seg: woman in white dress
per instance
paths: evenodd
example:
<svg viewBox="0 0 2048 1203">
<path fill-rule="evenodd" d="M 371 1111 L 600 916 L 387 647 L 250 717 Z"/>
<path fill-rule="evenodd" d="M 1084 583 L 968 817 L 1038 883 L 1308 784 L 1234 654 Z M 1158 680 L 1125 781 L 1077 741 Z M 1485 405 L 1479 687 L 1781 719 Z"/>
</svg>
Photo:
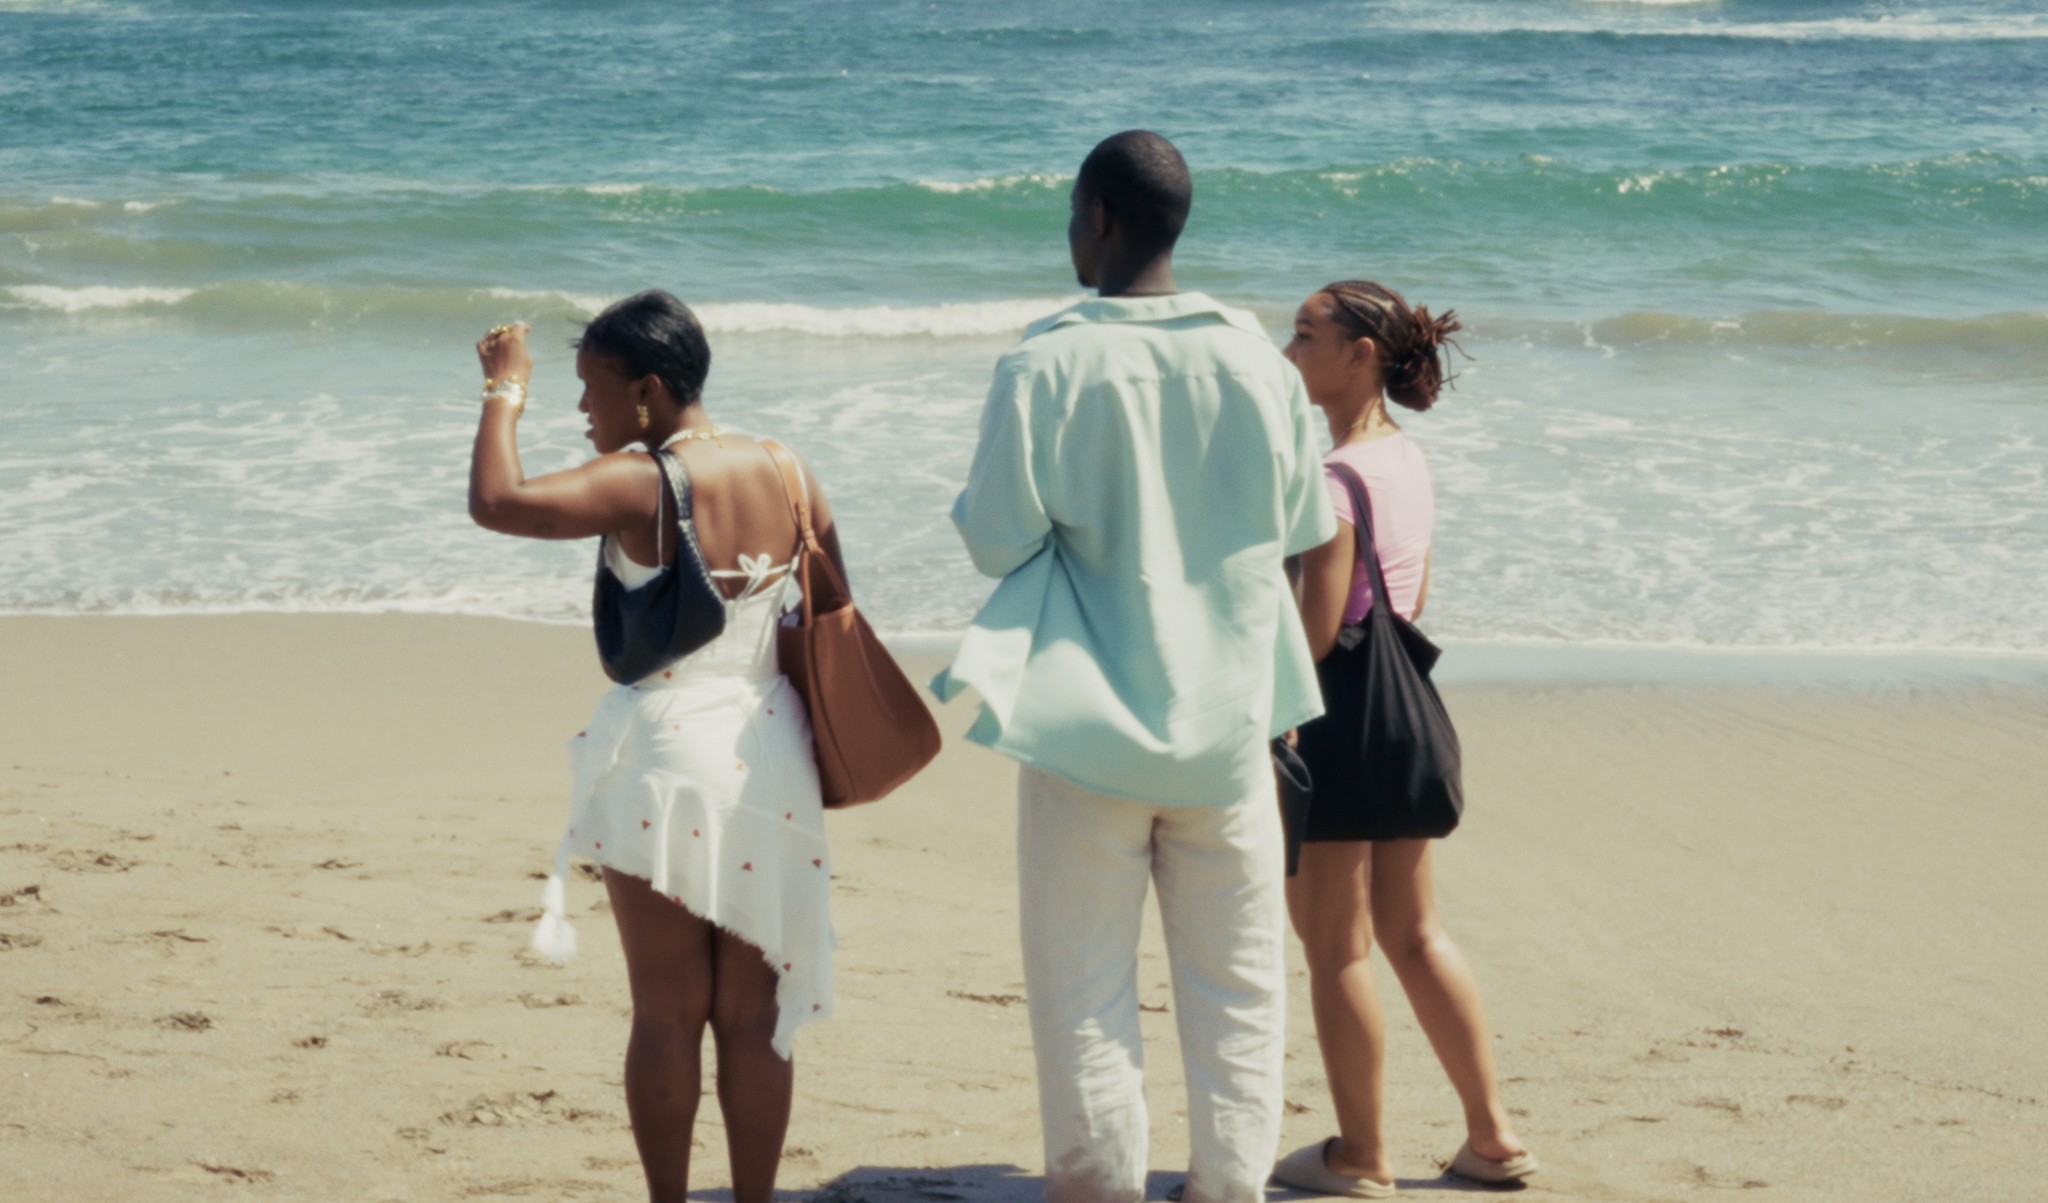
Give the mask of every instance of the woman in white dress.
<svg viewBox="0 0 2048 1203">
<path fill-rule="evenodd" d="M 727 1129 L 734 1203 L 770 1203 L 788 1120 L 793 1086 L 792 1040 L 798 1027 L 831 1012 L 833 937 L 827 910 L 830 876 L 809 724 L 801 700 L 776 665 L 775 632 L 785 607 L 798 535 L 777 467 L 759 442 L 717 428 L 701 400 L 711 354 L 690 309 L 664 292 L 646 292 L 612 305 L 591 322 L 578 344 L 577 369 L 596 458 L 577 468 L 528 479 L 520 468 L 515 429 L 532 369 L 523 326 L 499 327 L 477 344 L 487 386 L 471 465 L 470 510 L 474 521 L 495 532 L 542 539 L 602 538 L 601 567 L 629 591 L 701 558 L 719 587 L 726 611 L 723 632 L 696 652 L 606 694 L 589 726 L 570 740 L 575 796 L 535 946 L 555 957 L 573 954 L 574 934 L 563 918 L 561 869 L 571 855 L 601 864 L 629 973 L 633 1015 L 625 1069 L 627 1103 L 649 1190 L 656 1203 L 685 1199 L 705 1027 L 715 1036 L 717 1093 Z M 672 451 L 683 467 L 690 496 L 680 523 L 666 500 L 656 449 Z M 835 564 L 840 554 L 829 505 L 806 470 L 815 528 Z"/>
</svg>

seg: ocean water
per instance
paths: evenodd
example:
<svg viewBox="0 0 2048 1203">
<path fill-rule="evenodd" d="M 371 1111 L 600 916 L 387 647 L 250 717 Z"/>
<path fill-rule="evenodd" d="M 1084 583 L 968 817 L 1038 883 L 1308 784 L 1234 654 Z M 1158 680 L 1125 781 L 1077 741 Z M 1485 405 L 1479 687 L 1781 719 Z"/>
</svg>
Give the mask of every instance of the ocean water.
<svg viewBox="0 0 2048 1203">
<path fill-rule="evenodd" d="M 609 298 L 660 285 L 696 304 L 714 340 L 708 403 L 723 422 L 780 435 L 811 457 L 835 499 L 862 603 L 887 630 L 938 635 L 960 628 L 984 596 L 948 525 L 991 364 L 1027 322 L 1076 296 L 1062 237 L 1072 170 L 1097 138 L 1136 125 L 1173 136 L 1193 165 L 1198 199 L 1180 258 L 1180 281 L 1255 310 L 1278 334 L 1301 297 L 1332 278 L 1373 277 L 1465 319 L 1470 360 L 1439 408 L 1405 423 L 1433 460 L 1441 513 L 1428 629 L 1452 643 L 2048 656 L 2048 15 L 2019 0 L 1509 0 L 1463 5 L 1407 0 L 924 2 L 465 4 L 0 0 L 0 613 L 412 610 L 581 621 L 593 547 L 508 540 L 473 528 L 463 512 L 479 331 L 513 317 L 535 323 L 540 365 L 522 436 L 529 472 L 583 458 L 568 340 Z"/>
</svg>

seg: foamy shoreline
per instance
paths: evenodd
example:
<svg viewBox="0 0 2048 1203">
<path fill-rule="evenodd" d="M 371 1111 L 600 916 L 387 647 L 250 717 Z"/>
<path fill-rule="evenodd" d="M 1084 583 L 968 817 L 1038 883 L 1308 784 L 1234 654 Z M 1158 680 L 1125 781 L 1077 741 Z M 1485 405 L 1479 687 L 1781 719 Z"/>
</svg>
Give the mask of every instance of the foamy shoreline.
<svg viewBox="0 0 2048 1203">
<path fill-rule="evenodd" d="M 1497 641 L 1438 638 L 1444 654 L 1434 674 L 1439 683 L 1459 685 L 1530 684 L 1725 685 L 1836 687 L 1997 684 L 2048 688 L 2048 652 L 2011 648 L 1742 646 L 1728 647 L 1595 641 Z M 327 611 L 223 608 L 216 610 L 182 611 L 0 613 L 0 625 L 21 620 L 87 621 L 169 621 L 259 616 L 318 620 L 380 618 L 505 622 L 558 631 L 586 631 L 585 616 L 557 619 L 519 615 L 377 608 Z M 877 632 L 899 655 L 923 660 L 948 661 L 964 636 L 964 630 L 884 630 Z"/>
</svg>

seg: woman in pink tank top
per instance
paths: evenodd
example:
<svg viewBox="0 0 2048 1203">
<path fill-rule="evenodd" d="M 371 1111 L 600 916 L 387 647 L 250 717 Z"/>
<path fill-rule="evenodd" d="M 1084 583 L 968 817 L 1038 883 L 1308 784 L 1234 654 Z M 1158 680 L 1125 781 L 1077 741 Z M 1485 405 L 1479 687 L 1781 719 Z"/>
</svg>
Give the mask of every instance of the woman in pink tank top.
<svg viewBox="0 0 2048 1203">
<path fill-rule="evenodd" d="M 1368 801 L 1319 788 L 1308 815 L 1298 874 L 1288 881 L 1289 909 L 1309 965 L 1314 1016 L 1340 1133 L 1297 1150 L 1278 1163 L 1276 1180 L 1315 1193 L 1367 1198 L 1393 1197 L 1395 1171 L 1382 1135 L 1385 1023 L 1368 958 L 1377 938 L 1463 1104 L 1468 1138 L 1450 1165 L 1455 1174 L 1491 1183 L 1519 1181 L 1537 1166 L 1514 1132 L 1499 1093 L 1487 1021 L 1473 974 L 1438 918 L 1432 887 L 1430 840 L 1390 829 Z M 1339 537 L 1303 557 L 1301 615 L 1317 660 L 1330 655 L 1341 627 L 1359 622 L 1372 606 L 1385 603 L 1411 621 L 1421 613 L 1428 593 L 1434 501 L 1427 461 L 1388 413 L 1387 400 L 1419 412 L 1431 408 L 1446 377 L 1444 346 L 1461 326 L 1451 312 L 1437 318 L 1376 283 L 1345 280 L 1318 291 L 1299 308 L 1286 354 L 1301 372 L 1311 401 L 1325 413 L 1335 444 L 1325 465 L 1346 465 L 1364 479 L 1372 511 L 1372 527 L 1389 597 L 1375 598 L 1355 543 L 1355 518 L 1347 489 L 1333 479 L 1331 495 L 1340 523 Z"/>
</svg>

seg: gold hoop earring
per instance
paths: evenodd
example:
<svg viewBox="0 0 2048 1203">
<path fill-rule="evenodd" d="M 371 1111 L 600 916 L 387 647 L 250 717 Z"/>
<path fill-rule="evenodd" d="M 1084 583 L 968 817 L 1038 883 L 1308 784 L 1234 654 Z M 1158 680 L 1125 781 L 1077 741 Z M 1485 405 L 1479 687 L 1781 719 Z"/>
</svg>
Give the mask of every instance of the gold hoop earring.
<svg viewBox="0 0 2048 1203">
<path fill-rule="evenodd" d="M 648 429 L 651 424 L 650 410 L 647 406 L 635 406 L 639 428 L 643 430 Z"/>
</svg>

